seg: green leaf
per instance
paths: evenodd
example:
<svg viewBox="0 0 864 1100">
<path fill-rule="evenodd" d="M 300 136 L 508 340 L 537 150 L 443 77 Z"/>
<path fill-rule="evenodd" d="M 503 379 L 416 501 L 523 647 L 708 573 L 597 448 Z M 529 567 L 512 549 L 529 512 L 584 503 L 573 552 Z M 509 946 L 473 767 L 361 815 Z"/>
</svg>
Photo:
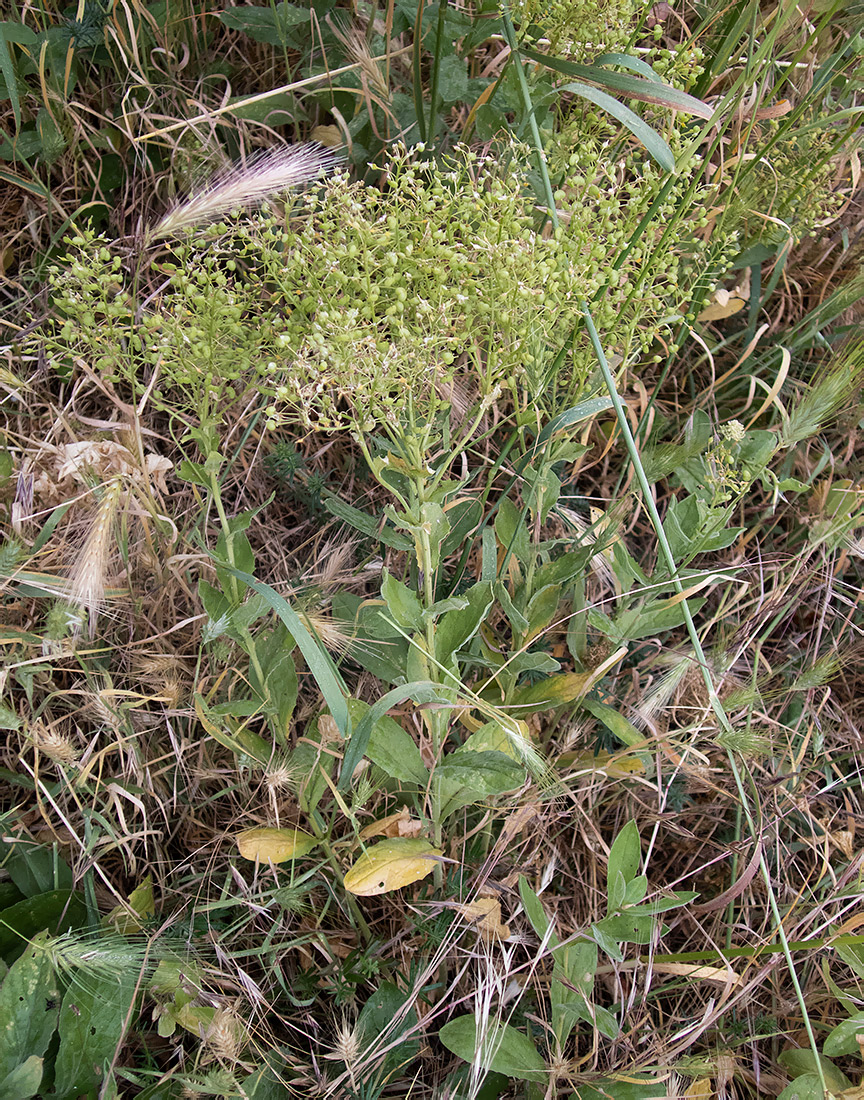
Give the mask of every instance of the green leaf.
<svg viewBox="0 0 864 1100">
<path fill-rule="evenodd" d="M 363 1050 L 374 1044 L 380 1048 L 391 1044 L 405 1033 L 414 1031 L 417 1026 L 417 1016 L 413 1007 L 404 1012 L 405 1005 L 411 998 L 411 993 L 403 991 L 391 982 L 384 981 L 365 1003 L 357 1019 L 356 1032 L 363 1037 Z M 384 1074 L 398 1067 L 403 1068 L 416 1057 L 420 1047 L 419 1040 L 406 1038 L 386 1054 L 378 1066 L 377 1073 Z"/>
<path fill-rule="evenodd" d="M 649 1100 L 666 1097 L 668 1093 L 666 1080 L 659 1082 L 653 1079 L 634 1074 L 628 1076 L 627 1080 L 604 1079 L 597 1081 L 595 1085 L 581 1085 L 569 1100 Z"/>
<path fill-rule="evenodd" d="M 27 898 L 36 894 L 63 888 L 71 889 L 73 882 L 72 871 L 68 864 L 54 848 L 37 842 L 21 838 L 9 845 L 9 849 L 3 864 L 13 882 Z"/>
<path fill-rule="evenodd" d="M 407 586 L 393 578 L 385 567 L 381 588 L 381 594 L 394 621 L 403 631 L 412 632 L 422 630 L 424 622 L 422 606 L 416 593 L 411 591 Z"/>
<path fill-rule="evenodd" d="M 524 876 L 520 875 L 518 881 L 519 894 L 527 917 L 534 931 L 541 940 L 546 937 L 550 922 L 540 899 L 536 893 L 532 890 Z M 550 948 L 554 948 L 559 942 L 557 935 L 553 932 L 548 940 Z"/>
<path fill-rule="evenodd" d="M 457 500 L 446 507 L 445 511 L 451 528 L 441 547 L 442 558 L 444 558 L 463 549 L 471 536 L 477 532 L 483 517 L 483 505 L 477 498 Z"/>
<path fill-rule="evenodd" d="M 573 702 L 580 698 L 590 686 L 592 681 L 592 673 L 582 673 L 564 672 L 550 677 L 535 684 L 519 688 L 508 702 L 514 708 L 514 715 L 519 717 L 525 714 L 550 709 Z"/>
<path fill-rule="evenodd" d="M 468 94 L 468 76 L 466 60 L 452 53 L 440 59 L 438 90 L 443 104 L 448 105 L 464 101 Z"/>
<path fill-rule="evenodd" d="M 525 610 L 525 615 L 528 621 L 527 637 L 522 641 L 526 642 L 533 639 L 549 626 L 557 612 L 561 601 L 561 587 L 555 583 L 543 587 L 534 593 Z"/>
<path fill-rule="evenodd" d="M 16 712 L 4 704 L 0 704 L 0 729 L 10 731 L 14 731 L 20 729 L 22 721 Z"/>
<path fill-rule="evenodd" d="M 258 581 L 251 575 L 229 566 L 225 566 L 227 572 L 241 580 L 262 596 L 279 617 L 299 647 L 309 669 L 324 697 L 326 704 L 344 737 L 348 737 L 350 733 L 350 722 L 346 701 L 346 691 L 337 676 L 329 656 L 288 603 L 270 586 Z"/>
<path fill-rule="evenodd" d="M 604 396 L 585 400 L 555 416 L 542 430 L 537 439 L 537 446 L 540 447 L 558 433 L 567 429 L 573 425 L 614 407 L 610 397 Z"/>
<path fill-rule="evenodd" d="M 365 754 L 370 760 L 393 778 L 403 782 L 415 783 L 424 788 L 430 775 L 423 762 L 419 749 L 411 736 L 392 718 L 385 714 L 376 721 L 372 726 Z M 351 699 L 348 704 L 355 731 L 372 708 L 361 700 Z"/>
<path fill-rule="evenodd" d="M 0 1079 L 0 1100 L 29 1100 L 37 1094 L 41 1084 L 43 1073 L 43 1058 L 36 1055 L 31 1055 L 7 1074 L 4 1078 Z"/>
<path fill-rule="evenodd" d="M 629 55 L 616 52 L 610 52 L 594 59 L 593 65 L 602 66 L 615 66 L 627 69 L 653 82 L 663 83 L 661 78 L 656 74 L 649 64 L 638 58 Z"/>
<path fill-rule="evenodd" d="M 63 998 L 59 1019 L 60 1042 L 55 1065 L 55 1093 L 70 1100 L 80 1094 L 101 1089 L 105 1083 L 104 1069 L 112 1060 L 124 1033 L 136 991 L 137 973 L 133 971 L 121 975 L 119 980 L 113 976 L 103 977 L 91 972 L 72 982 Z"/>
<path fill-rule="evenodd" d="M 487 1033 L 481 1037 L 480 1064 L 483 1069 L 500 1073 L 511 1078 L 542 1083 L 548 1079 L 548 1069 L 532 1040 L 509 1025 L 490 1019 Z M 449 1050 L 467 1062 L 472 1062 L 478 1050 L 478 1040 L 475 1016 L 471 1014 L 459 1017 L 447 1023 L 439 1032 L 439 1040 Z"/>
<path fill-rule="evenodd" d="M 16 42 L 23 45 L 34 45 L 37 40 L 35 33 L 22 22 L 9 20 L 0 22 L 0 74 L 4 79 L 17 130 L 21 124 L 20 101 L 16 68 L 13 58 L 12 43 Z"/>
<path fill-rule="evenodd" d="M 443 694 L 440 686 L 431 682 L 412 682 L 393 689 L 371 706 L 354 731 L 344 757 L 338 785 L 338 790 L 346 790 L 349 786 L 355 769 L 367 751 L 373 727 L 393 707 L 409 698 L 417 702 L 437 702 L 452 706 L 452 700 Z"/>
<path fill-rule="evenodd" d="M 856 1054 L 861 1050 L 855 1035 L 864 1033 L 864 1011 L 854 1015 L 841 1023 L 830 1032 L 823 1043 L 823 1051 L 826 1056 L 833 1057 Z"/>
<path fill-rule="evenodd" d="M 634 726 L 615 708 L 595 700 L 585 698 L 581 701 L 580 706 L 600 721 L 623 744 L 629 747 L 633 747 L 637 745 L 644 746 L 646 740 L 645 735 Z"/>
<path fill-rule="evenodd" d="M 506 584 L 502 581 L 495 581 L 493 587 L 494 595 L 506 615 L 514 634 L 524 634 L 528 628 L 528 620 L 516 606 L 511 598 Z"/>
<path fill-rule="evenodd" d="M 31 1057 L 40 1058 L 40 1072 L 36 1088 L 41 1080 L 41 1057 L 47 1049 L 58 1020 L 60 992 L 53 964 L 49 954 L 44 948 L 48 936 L 40 933 L 11 967 L 0 988 L 0 1082 Z"/>
<path fill-rule="evenodd" d="M 494 523 L 494 529 L 500 545 L 507 551 L 511 552 L 519 563 L 527 565 L 531 556 L 531 546 L 529 536 L 521 513 L 507 497 L 503 497 L 499 502 L 497 514 Z M 506 573 L 506 562 L 502 568 Z"/>
<path fill-rule="evenodd" d="M 634 821 L 630 821 L 620 830 L 611 847 L 607 868 L 607 895 L 610 899 L 608 908 L 613 911 L 620 907 L 620 902 L 616 905 L 611 902 L 611 894 L 618 881 L 622 879 L 625 886 L 635 877 L 641 863 L 641 842 L 637 825 Z"/>
<path fill-rule="evenodd" d="M 646 945 L 652 941 L 657 923 L 656 919 L 653 915 L 633 909 L 628 909 L 622 913 L 607 917 L 595 924 L 594 929 L 617 943 L 632 943 L 640 945 Z"/>
<path fill-rule="evenodd" d="M 176 475 L 182 480 L 198 485 L 207 489 L 212 488 L 210 474 L 204 464 L 193 462 L 189 460 L 183 460 L 176 466 Z"/>
<path fill-rule="evenodd" d="M 810 1048 L 792 1048 L 781 1052 L 778 1057 L 778 1062 L 788 1070 L 791 1076 L 798 1077 L 808 1073 L 817 1073 L 817 1057 Z M 852 1083 L 849 1079 L 829 1058 L 819 1055 L 819 1060 L 826 1083 L 831 1091 L 835 1093 L 840 1093 L 851 1087 Z"/>
<path fill-rule="evenodd" d="M 605 110 L 630 131 L 642 144 L 655 161 L 667 172 L 672 172 L 675 167 L 675 157 L 667 142 L 649 125 L 627 106 L 605 92 L 580 82 L 573 82 L 560 87 L 559 92 L 570 92 L 584 98 Z"/>
<path fill-rule="evenodd" d="M 824 1100 L 825 1094 L 820 1078 L 816 1073 L 802 1075 L 789 1084 L 778 1096 L 776 1100 Z"/>
<path fill-rule="evenodd" d="M 290 724 L 298 694 L 298 678 L 292 653 L 296 646 L 294 639 L 281 621 L 265 640 L 256 636 L 255 649 L 263 675 L 263 683 L 253 662 L 249 664 L 248 675 L 250 685 L 263 701 L 265 712 L 272 717 L 278 737 L 284 744 L 287 740 Z"/>
<path fill-rule="evenodd" d="M 292 45 L 296 44 L 291 33 L 292 28 L 309 23 L 310 15 L 308 8 L 304 10 L 289 3 L 281 2 L 273 7 L 267 6 L 251 6 L 232 8 L 217 14 L 217 18 L 228 28 L 238 30 L 257 42 L 278 46 Z"/>
<path fill-rule="evenodd" d="M 471 587 L 464 595 L 468 602 L 465 608 L 447 612 L 438 622 L 435 633 L 435 643 L 436 655 L 442 663 L 449 663 L 474 636 L 486 617 L 493 600 L 491 582 L 481 581 Z"/>
<path fill-rule="evenodd" d="M 611 72 L 595 65 L 584 65 L 548 56 L 523 46 L 519 52 L 524 56 L 562 74 L 592 81 L 627 97 L 685 112 L 707 120 L 713 117 L 714 109 L 700 100 L 668 85 L 626 74 Z"/>
<path fill-rule="evenodd" d="M 0 956 L 8 961 L 19 956 L 26 948 L 28 943 L 37 933 L 46 929 L 55 934 L 83 926 L 87 920 L 87 911 L 82 898 L 66 888 L 41 893 L 12 905 L 0 912 Z"/>
<path fill-rule="evenodd" d="M 495 751 L 475 752 L 463 749 L 450 754 L 435 769 L 432 776 L 433 785 L 437 790 L 442 819 L 458 809 L 516 789 L 525 782 L 526 771 L 508 755 Z"/>
</svg>

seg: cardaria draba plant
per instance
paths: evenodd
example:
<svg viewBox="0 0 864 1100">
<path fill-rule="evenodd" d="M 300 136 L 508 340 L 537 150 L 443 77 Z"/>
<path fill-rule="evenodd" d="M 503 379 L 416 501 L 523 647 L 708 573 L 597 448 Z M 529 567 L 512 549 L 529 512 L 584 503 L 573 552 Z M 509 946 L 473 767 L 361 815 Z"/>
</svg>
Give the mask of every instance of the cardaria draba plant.
<svg viewBox="0 0 864 1100">
<path fill-rule="evenodd" d="M 425 416 L 455 379 L 468 401 L 487 398 L 502 385 L 517 406 L 542 400 L 549 377 L 545 367 L 564 346 L 558 397 L 577 397 L 594 366 L 593 352 L 580 331 L 580 299 L 596 299 L 595 316 L 609 347 L 623 355 L 649 347 L 664 319 L 674 320 L 685 297 L 678 282 L 687 249 L 650 249 L 663 224 L 663 210 L 620 268 L 614 262 L 649 207 L 661 182 L 642 158 L 623 154 L 614 170 L 600 167 L 611 134 L 584 137 L 572 153 L 553 152 L 560 229 L 547 226 L 524 187 L 524 150 L 509 146 L 486 158 L 461 148 L 439 162 L 424 159 L 423 146 L 394 148 L 383 161 L 379 186 L 351 182 L 346 174 L 336 174 L 284 213 L 235 214 L 160 246 L 151 271 L 141 270 L 139 288 L 105 241 L 84 230 L 73 237 L 67 267 L 52 274 L 57 319 L 46 340 L 54 364 L 68 372 L 80 357 L 110 382 L 125 380 L 136 394 L 149 390 L 151 400 L 204 419 L 254 389 L 270 428 L 287 419 L 327 432 L 400 419 L 410 396 L 412 417 Z M 668 197 L 669 211 L 685 197 L 689 179 L 686 172 Z"/>
</svg>

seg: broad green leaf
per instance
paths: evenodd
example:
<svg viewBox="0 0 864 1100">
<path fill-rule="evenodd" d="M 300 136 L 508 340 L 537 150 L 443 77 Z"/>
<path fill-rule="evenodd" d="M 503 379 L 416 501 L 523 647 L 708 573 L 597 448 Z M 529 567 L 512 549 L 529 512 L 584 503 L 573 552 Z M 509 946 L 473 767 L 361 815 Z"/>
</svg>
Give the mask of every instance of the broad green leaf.
<svg viewBox="0 0 864 1100">
<path fill-rule="evenodd" d="M 448 1022 L 439 1032 L 439 1040 L 449 1050 L 467 1062 L 472 1062 L 478 1053 L 481 1067 L 519 1080 L 545 1082 L 548 1077 L 548 1071 L 545 1063 L 532 1040 L 509 1025 L 490 1019 L 487 1032 L 478 1039 L 475 1015 L 462 1016 Z"/>
<path fill-rule="evenodd" d="M 193 697 L 193 704 L 198 721 L 207 734 L 220 744 L 241 756 L 247 756 L 264 766 L 273 760 L 273 746 L 252 730 L 241 726 L 235 726 L 230 719 L 207 705 L 202 696 L 196 693 Z"/>
<path fill-rule="evenodd" d="M 58 1022 L 60 992 L 54 968 L 49 954 L 44 948 L 48 936 L 40 933 L 10 968 L 0 988 L 0 1082 L 33 1055 L 39 1059 L 45 1052 Z M 37 1087 L 41 1080 L 41 1063 Z"/>
<path fill-rule="evenodd" d="M 525 782 L 526 770 L 508 756 L 497 751 L 473 752 L 469 749 L 460 749 L 446 757 L 435 769 L 432 777 L 433 789 L 436 793 L 442 818 L 446 817 L 461 807 L 471 805 L 516 789 Z"/>
<path fill-rule="evenodd" d="M 3 78 L 13 114 L 16 130 L 21 126 L 20 102 L 17 73 L 13 58 L 12 42 L 24 45 L 34 45 L 37 40 L 35 33 L 20 20 L 0 21 L 0 74 Z"/>
<path fill-rule="evenodd" d="M 818 1074 L 810 1073 L 798 1077 L 785 1088 L 778 1096 L 776 1100 L 825 1100 L 825 1092 Z"/>
<path fill-rule="evenodd" d="M 292 654 L 297 645 L 281 621 L 267 638 L 255 637 L 255 650 L 263 675 L 263 684 L 259 678 L 254 662 L 250 662 L 248 673 L 250 685 L 263 701 L 265 713 L 272 717 L 280 740 L 283 744 L 287 743 L 291 720 L 298 695 L 298 681 L 295 664 Z"/>
<path fill-rule="evenodd" d="M 625 886 L 636 876 L 641 862 L 641 842 L 637 825 L 634 821 L 630 821 L 620 830 L 611 847 L 607 868 L 607 894 L 610 912 L 620 907 L 621 902 L 613 904 L 611 896 L 618 882 L 622 881 Z"/>
<path fill-rule="evenodd" d="M 493 585 L 494 595 L 508 619 L 514 633 L 518 635 L 523 634 L 528 628 L 528 621 L 524 614 L 518 609 L 511 598 L 506 584 L 502 581 L 496 581 Z"/>
<path fill-rule="evenodd" d="M 382 841 L 368 848 L 355 862 L 344 878 L 344 888 L 357 896 L 374 896 L 396 890 L 425 878 L 433 872 L 436 862 L 444 853 L 422 838 L 395 838 Z"/>
<path fill-rule="evenodd" d="M 481 581 L 471 587 L 464 595 L 469 605 L 463 609 L 449 610 L 438 622 L 435 633 L 435 645 L 437 658 L 445 663 L 449 663 L 473 637 L 486 617 L 493 600 L 491 582 Z"/>
<path fill-rule="evenodd" d="M 499 502 L 497 514 L 494 523 L 494 529 L 500 545 L 504 550 L 512 553 L 519 564 L 527 565 L 531 556 L 531 545 L 529 535 L 521 513 L 508 497 L 503 497 Z M 506 575 L 506 564 L 502 572 Z"/>
<path fill-rule="evenodd" d="M 575 424 L 613 408 L 613 403 L 610 397 L 604 396 L 585 400 L 555 416 L 541 431 L 537 439 L 537 446 L 541 446 L 554 437 L 558 432 L 563 431 Z"/>
<path fill-rule="evenodd" d="M 473 498 L 468 499 L 459 499 L 446 506 L 445 511 L 451 528 L 441 547 L 442 558 L 446 558 L 451 554 L 462 551 L 469 539 L 478 529 L 483 517 L 483 507 L 480 500 Z"/>
<path fill-rule="evenodd" d="M 43 1074 L 43 1058 L 36 1055 L 31 1055 L 7 1074 L 4 1078 L 0 1079 L 0 1100 L 29 1100 L 39 1091 Z"/>
<path fill-rule="evenodd" d="M 0 914 L 0 958 L 5 958 L 7 962 L 19 956 L 25 949 L 29 941 L 38 933 L 46 929 L 53 934 L 60 934 L 68 930 L 82 927 L 87 921 L 87 911 L 82 897 L 65 888 L 38 894 L 7 907 Z"/>
<path fill-rule="evenodd" d="M 592 699 L 582 699 L 581 707 L 600 720 L 612 734 L 625 745 L 632 747 L 639 745 L 644 746 L 646 739 L 644 734 L 637 729 L 616 709 L 608 705 Z"/>
<path fill-rule="evenodd" d="M 71 869 L 68 864 L 53 847 L 22 838 L 16 838 L 14 842 L 7 845 L 4 854 L 4 868 L 13 882 L 27 898 L 39 893 L 72 887 L 73 877 Z"/>
<path fill-rule="evenodd" d="M 487 722 L 471 735 L 465 742 L 461 748 L 462 753 L 469 751 L 477 753 L 492 751 L 502 753 L 515 760 L 521 762 L 523 758 L 514 742 L 520 735 L 529 745 L 531 741 L 530 731 L 526 723 L 513 719 L 516 728 L 511 735 L 501 722 L 494 720 Z"/>
<path fill-rule="evenodd" d="M 420 631 L 423 627 L 423 610 L 418 596 L 405 585 L 394 578 L 385 567 L 383 574 L 381 589 L 381 594 L 387 605 L 387 609 L 398 627 L 405 632 Z"/>
<path fill-rule="evenodd" d="M 57 1096 L 70 1100 L 82 1093 L 97 1092 L 104 1084 L 103 1068 L 113 1059 L 127 1025 L 127 1017 L 131 1020 L 135 1016 L 130 1011 L 136 992 L 138 973 L 134 971 L 124 972 L 119 976 L 99 976 L 91 971 L 83 973 L 72 982 L 63 998 L 59 1019 L 60 1042 L 55 1065 L 55 1091 Z"/>
<path fill-rule="evenodd" d="M 627 69 L 638 75 L 642 76 L 651 81 L 663 84 L 662 80 L 654 71 L 649 64 L 638 58 L 630 55 L 616 52 L 610 52 L 594 59 L 593 65 L 602 66 L 615 66 Z"/>
<path fill-rule="evenodd" d="M 864 1012 L 860 1012 L 843 1021 L 829 1033 L 823 1044 L 823 1053 L 829 1057 L 858 1054 L 860 1048 L 855 1035 L 864 1034 Z"/>
<path fill-rule="evenodd" d="M 295 860 L 308 854 L 319 843 L 317 839 L 301 830 L 292 828 L 257 827 L 245 830 L 238 834 L 235 839 L 241 856 L 245 859 L 264 864 L 278 864 Z"/>
<path fill-rule="evenodd" d="M 658 921 L 651 913 L 629 909 L 623 912 L 605 918 L 593 926 L 595 930 L 608 937 L 616 943 L 632 943 L 644 946 L 653 940 Z"/>
<path fill-rule="evenodd" d="M 357 1019 L 356 1028 L 358 1035 L 362 1035 L 364 1049 L 377 1042 L 379 1048 L 391 1044 L 405 1032 L 413 1032 L 417 1026 L 417 1016 L 413 1007 L 404 1012 L 405 1005 L 411 998 L 411 992 L 404 992 L 391 982 L 384 981 L 365 1003 Z M 420 1045 L 417 1038 L 405 1038 L 383 1058 L 378 1071 L 385 1073 L 398 1067 L 404 1067 L 417 1056 Z"/>
<path fill-rule="evenodd" d="M 18 730 L 21 726 L 22 720 L 18 714 L 12 709 L 4 704 L 0 704 L 0 730 Z"/>
<path fill-rule="evenodd" d="M 280 618 L 301 651 L 309 670 L 322 693 L 328 708 L 344 737 L 350 736 L 350 721 L 346 701 L 346 692 L 329 656 L 285 599 L 270 586 L 257 580 L 251 575 L 229 566 L 225 566 L 226 571 L 238 578 L 263 597 Z"/>
<path fill-rule="evenodd" d="M 524 876 L 520 875 L 518 881 L 519 894 L 527 917 L 534 931 L 542 941 L 546 936 L 550 922 L 540 899 L 536 893 L 532 890 Z M 553 932 L 547 941 L 553 949 L 559 942 L 557 935 Z"/>
<path fill-rule="evenodd" d="M 525 645 L 544 631 L 552 622 L 558 610 L 561 600 L 561 587 L 556 584 L 549 584 L 536 591 L 529 602 L 525 610 L 525 615 L 528 621 L 527 635 L 522 639 Z"/>
<path fill-rule="evenodd" d="M 256 42 L 279 46 L 294 44 L 290 34 L 291 28 L 309 23 L 310 15 L 308 9 L 304 10 L 289 3 L 282 2 L 272 6 L 250 6 L 230 8 L 217 14 L 217 18 L 228 28 L 241 31 Z"/>
<path fill-rule="evenodd" d="M 816 1073 L 816 1056 L 810 1048 L 792 1048 L 781 1052 L 777 1059 L 780 1064 L 789 1071 L 790 1076 L 797 1077 L 807 1073 Z M 851 1087 L 852 1083 L 849 1079 L 829 1058 L 819 1055 L 819 1062 L 828 1087 L 832 1092 L 840 1093 Z"/>
<path fill-rule="evenodd" d="M 609 113 L 635 136 L 641 143 L 652 158 L 667 172 L 672 172 L 675 167 L 675 158 L 669 145 L 655 130 L 628 107 L 612 96 L 589 85 L 579 82 L 573 82 L 558 88 L 559 92 L 570 92 L 588 100 Z"/>
<path fill-rule="evenodd" d="M 409 698 L 418 703 L 434 702 L 452 705 L 452 700 L 439 685 L 429 682 L 411 682 L 393 689 L 375 703 L 365 714 L 354 731 L 344 757 L 337 789 L 344 790 L 349 788 L 354 771 L 366 752 L 373 728 L 380 718 L 384 717 L 390 709 Z"/>
<path fill-rule="evenodd" d="M 415 741 L 399 723 L 386 714 L 377 719 L 372 726 L 365 754 L 370 760 L 393 778 L 405 782 L 415 783 L 425 788 L 429 775 Z M 366 702 L 352 699 L 348 704 L 355 731 L 372 708 Z"/>
</svg>

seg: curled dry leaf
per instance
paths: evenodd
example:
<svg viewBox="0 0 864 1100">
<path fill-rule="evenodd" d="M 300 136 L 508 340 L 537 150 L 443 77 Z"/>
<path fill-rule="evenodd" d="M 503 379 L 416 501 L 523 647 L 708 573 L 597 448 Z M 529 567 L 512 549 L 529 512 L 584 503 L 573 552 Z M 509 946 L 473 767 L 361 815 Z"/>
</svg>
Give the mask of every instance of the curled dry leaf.
<svg viewBox="0 0 864 1100">
<path fill-rule="evenodd" d="M 377 836 L 382 836 L 390 838 L 405 837 L 412 838 L 417 837 L 423 824 L 419 820 L 411 818 L 407 807 L 403 807 L 403 809 L 380 820 L 371 823 L 362 829 L 359 836 L 362 841 Z"/>
<path fill-rule="evenodd" d="M 457 911 L 463 919 L 471 923 L 481 934 L 486 941 L 491 941 L 496 939 L 505 940 L 511 935 L 509 925 L 502 923 L 500 903 L 497 899 L 489 897 L 482 897 L 470 902 L 457 905 Z"/>
<path fill-rule="evenodd" d="M 251 861 L 276 864 L 285 862 L 305 856 L 318 844 L 317 839 L 297 829 L 266 827 L 259 827 L 246 830 L 237 835 L 236 842 L 241 856 Z"/>
<path fill-rule="evenodd" d="M 436 862 L 444 853 L 422 838 L 396 838 L 383 841 L 371 847 L 359 857 L 344 878 L 345 889 L 359 896 L 373 896 L 393 891 L 425 878 L 433 871 Z"/>
</svg>

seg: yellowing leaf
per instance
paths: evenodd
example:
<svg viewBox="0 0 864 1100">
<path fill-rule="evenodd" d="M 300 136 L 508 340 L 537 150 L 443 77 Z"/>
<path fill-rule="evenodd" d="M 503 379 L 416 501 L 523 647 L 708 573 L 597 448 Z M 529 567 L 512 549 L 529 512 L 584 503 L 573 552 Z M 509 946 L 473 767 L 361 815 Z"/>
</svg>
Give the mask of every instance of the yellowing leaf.
<svg viewBox="0 0 864 1100">
<path fill-rule="evenodd" d="M 697 320 L 704 322 L 724 319 L 735 314 L 744 308 L 746 301 L 741 295 L 737 287 L 732 292 L 721 288 L 715 292 L 713 301 L 698 314 Z"/>
<path fill-rule="evenodd" d="M 118 905 L 107 914 L 102 920 L 103 926 L 113 925 L 120 934 L 127 935 L 141 930 L 143 922 L 153 917 L 155 913 L 155 900 L 152 878 L 148 875 L 131 893 L 126 904 Z"/>
<path fill-rule="evenodd" d="M 502 725 L 496 721 L 491 721 L 484 724 L 465 741 L 463 749 L 478 752 L 496 751 L 501 752 L 520 762 L 522 758 L 518 754 L 514 746 L 513 740 Z M 519 720 L 514 720 L 517 729 L 526 743 L 532 744 L 531 732 L 526 722 Z"/>
<path fill-rule="evenodd" d="M 496 939 L 507 940 L 510 935 L 510 927 L 506 924 L 502 923 L 500 903 L 496 898 L 478 898 L 471 902 L 457 905 L 457 910 L 462 917 L 480 931 L 484 939 L 488 941 Z"/>
<path fill-rule="evenodd" d="M 595 754 L 589 750 L 579 752 L 569 753 L 562 757 L 560 762 L 565 762 L 575 770 L 590 770 L 605 774 L 611 778 L 622 778 L 635 774 L 642 774 L 646 771 L 643 762 L 637 757 L 627 754 L 615 754 L 614 756 L 603 750 Z"/>
<path fill-rule="evenodd" d="M 364 827 L 359 834 L 360 839 L 365 840 L 377 836 L 382 836 L 391 838 L 404 837 L 416 837 L 422 827 L 420 820 L 411 818 L 406 806 L 401 811 L 389 815 Z"/>
<path fill-rule="evenodd" d="M 344 878 L 345 890 L 360 896 L 374 896 L 396 890 L 424 878 L 432 872 L 436 859 L 444 854 L 422 838 L 396 838 L 383 841 L 371 847 L 359 857 Z"/>
<path fill-rule="evenodd" d="M 693 1081 L 685 1091 L 684 1096 L 687 1100 L 710 1100 L 714 1095 L 711 1078 L 702 1078 Z"/>
<path fill-rule="evenodd" d="M 237 835 L 236 840 L 240 854 L 244 858 L 255 862 L 277 864 L 303 857 L 317 845 L 318 841 L 313 837 L 297 829 L 259 827 L 246 830 Z"/>
</svg>

